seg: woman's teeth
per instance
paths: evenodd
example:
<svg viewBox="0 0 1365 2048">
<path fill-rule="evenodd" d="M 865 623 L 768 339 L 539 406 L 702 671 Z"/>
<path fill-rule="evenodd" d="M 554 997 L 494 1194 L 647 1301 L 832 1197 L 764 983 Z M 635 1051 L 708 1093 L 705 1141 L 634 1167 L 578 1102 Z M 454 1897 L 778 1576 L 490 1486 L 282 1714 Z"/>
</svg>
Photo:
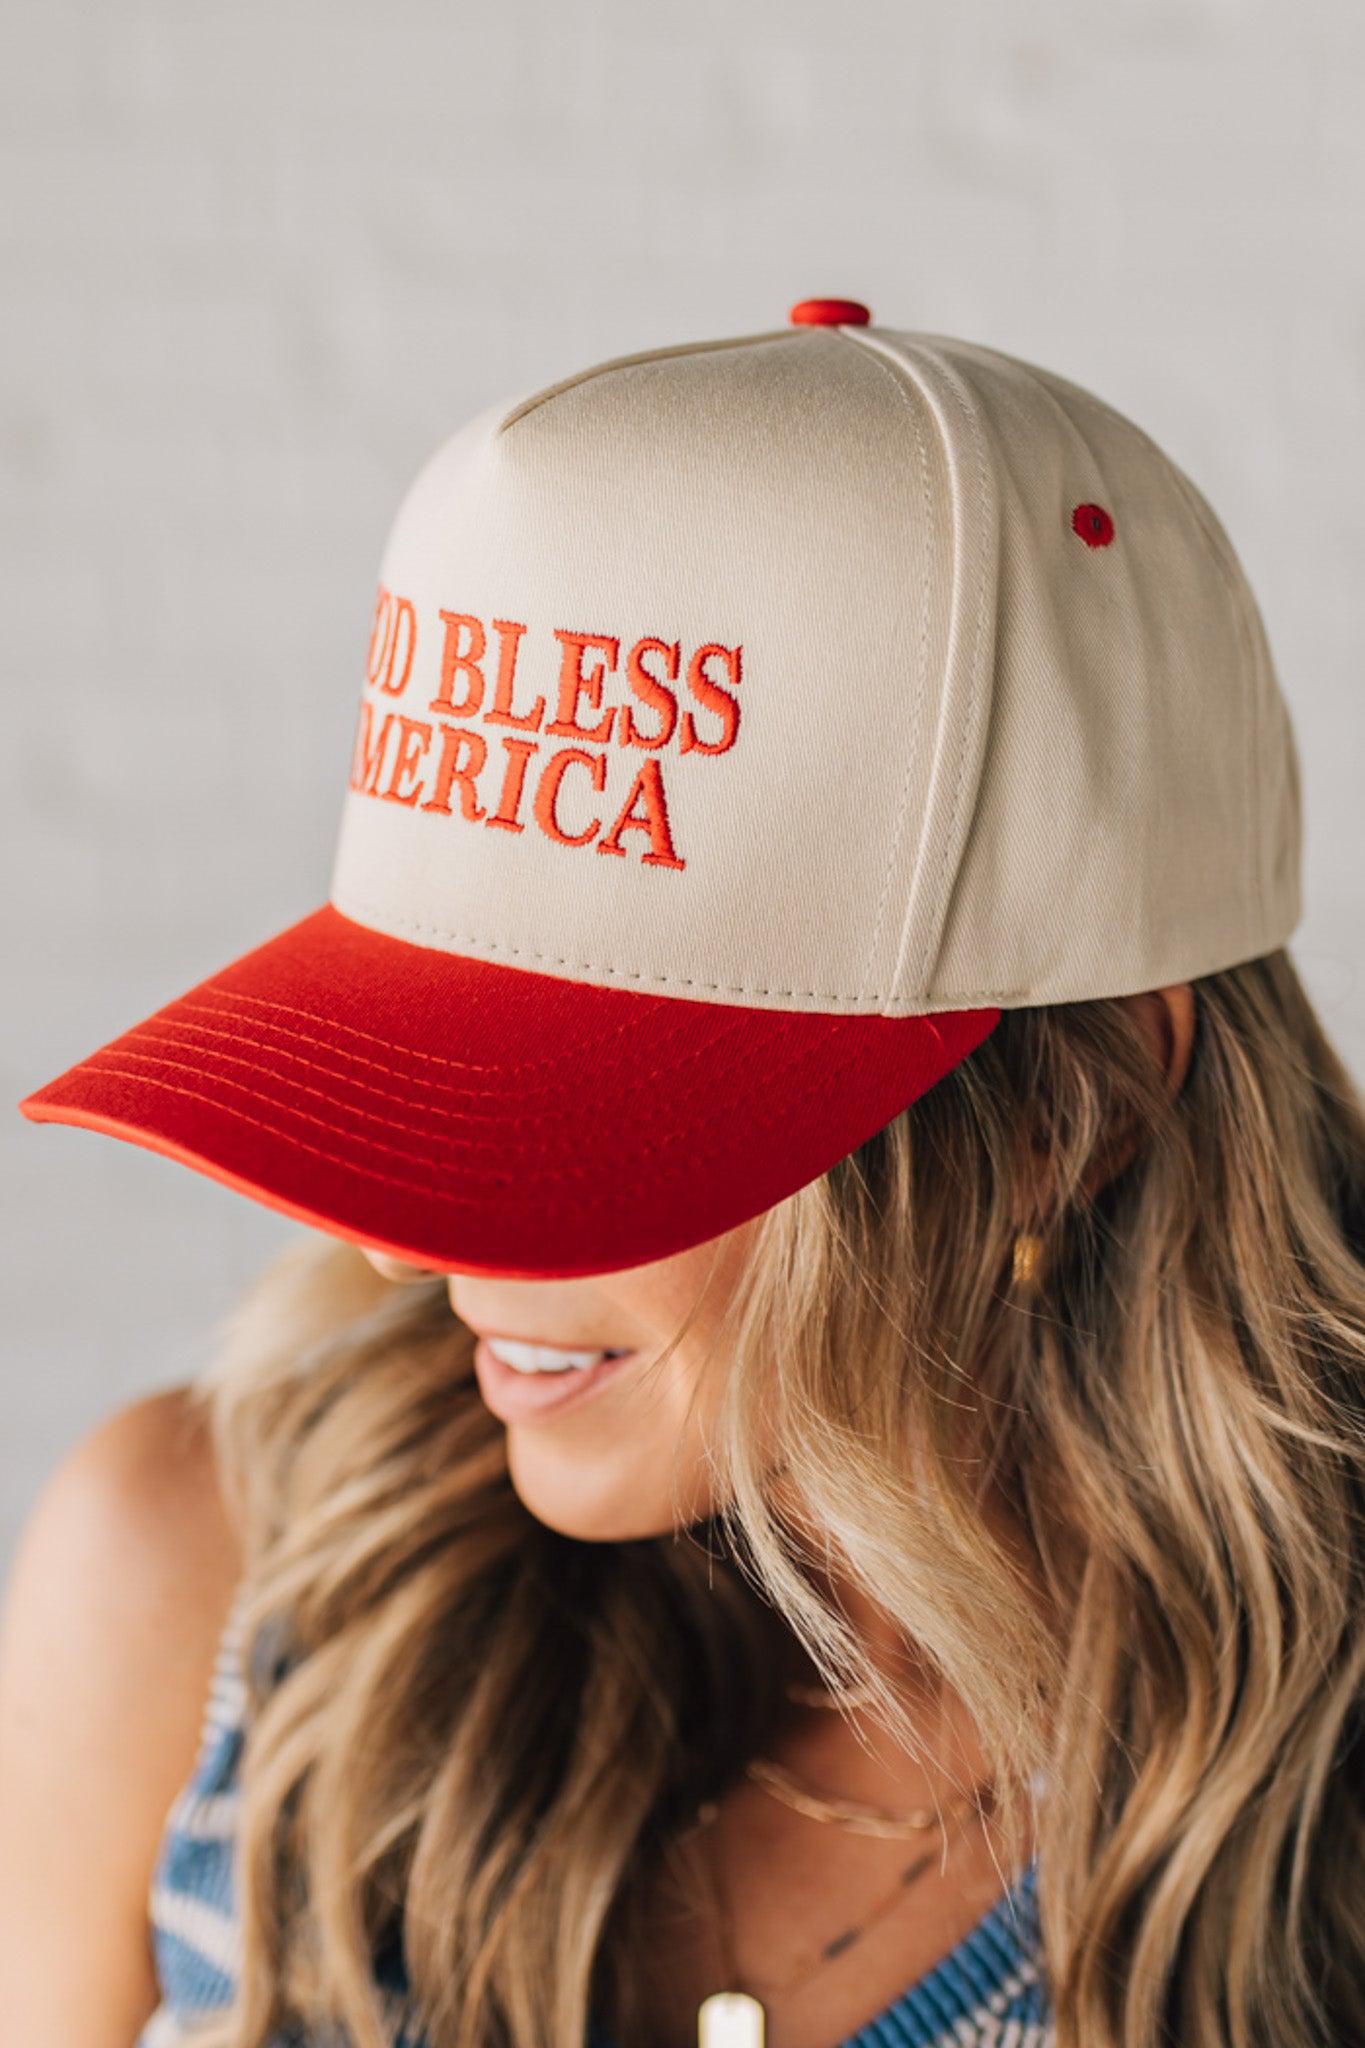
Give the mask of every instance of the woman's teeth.
<svg viewBox="0 0 1365 2048">
<path fill-rule="evenodd" d="M 496 1358 L 516 1371 L 529 1374 L 588 1370 L 606 1359 L 623 1355 L 622 1351 L 604 1350 L 574 1350 L 502 1338 L 484 1338 L 487 1349 Z"/>
</svg>

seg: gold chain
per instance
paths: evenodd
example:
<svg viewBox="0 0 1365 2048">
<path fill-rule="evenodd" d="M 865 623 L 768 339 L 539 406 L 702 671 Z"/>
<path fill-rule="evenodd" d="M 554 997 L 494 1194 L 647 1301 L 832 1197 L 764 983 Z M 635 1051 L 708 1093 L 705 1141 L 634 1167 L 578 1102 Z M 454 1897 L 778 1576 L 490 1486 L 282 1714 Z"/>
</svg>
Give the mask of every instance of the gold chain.
<svg viewBox="0 0 1365 2048">
<path fill-rule="evenodd" d="M 785 1768 L 766 1756 L 749 1759 L 745 1767 L 746 1775 L 795 1811 L 814 1819 L 840 1824 L 852 1832 L 884 1838 L 904 1838 L 938 1825 L 938 1814 L 935 1808 L 920 1807 L 905 1815 L 890 1814 L 883 1809 L 848 1800 L 824 1797 L 801 1785 Z"/>
<path fill-rule="evenodd" d="M 705 2046 L 721 2030 L 728 2041 L 743 2038 L 760 2048 L 766 2033 L 766 2011 L 759 1997 L 787 1996 L 802 1989 L 889 1915 L 935 1861 L 935 1851 L 927 1848 L 899 1870 L 893 1882 L 860 1919 L 822 1944 L 779 1984 L 741 1979 L 734 1947 L 733 1915 L 722 1879 L 719 1854 L 710 1846 L 705 1859 L 721 1945 L 726 1989 L 708 1995 L 698 2010 L 699 2041 Z M 803 1785 L 773 1758 L 761 1756 L 749 1759 L 744 1770 L 750 1780 L 800 1814 L 868 1836 L 896 1839 L 945 1827 L 942 1811 L 922 1807 L 900 1816 L 854 1801 L 824 1797 Z M 836 1701 L 824 1687 L 791 1680 L 784 1689 L 791 1699 L 818 1708 L 858 1707 L 876 1704 L 864 1688 Z M 971 1807 L 983 1818 L 993 1802 L 993 1787 L 989 1781 L 948 1804 L 948 1812 Z M 712 1800 L 697 1807 L 696 1827 L 705 1829 L 717 1819 L 719 1802 Z"/>
<path fill-rule="evenodd" d="M 729 1900 L 721 1878 L 719 1857 L 713 1851 L 707 1859 L 722 1947 L 727 1991 L 739 1990 L 750 1996 L 785 1996 L 802 1989 L 821 1971 L 853 1947 L 868 1931 L 886 1917 L 935 1860 L 935 1852 L 929 1848 L 899 1870 L 891 1886 L 877 1898 L 861 1920 L 845 1928 L 824 1943 L 795 1972 L 780 1983 L 741 1979 L 733 1943 L 733 1922 Z M 989 1810 L 991 1802 L 990 1784 L 972 1790 L 949 1804 L 949 1811 L 974 1807 L 979 1814 Z M 717 1802 L 709 1802 L 698 1809 L 698 1822 L 704 1826 L 714 1821 L 718 1811 Z M 942 1818 L 931 1814 L 926 1825 L 943 1827 Z"/>
</svg>

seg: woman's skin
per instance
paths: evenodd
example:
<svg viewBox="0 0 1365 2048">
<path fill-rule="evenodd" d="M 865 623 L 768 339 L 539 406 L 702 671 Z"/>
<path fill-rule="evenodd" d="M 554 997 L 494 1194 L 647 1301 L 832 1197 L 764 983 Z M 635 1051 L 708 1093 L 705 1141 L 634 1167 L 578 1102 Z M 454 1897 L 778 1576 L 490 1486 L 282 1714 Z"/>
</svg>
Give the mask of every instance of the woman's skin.
<svg viewBox="0 0 1365 2048">
<path fill-rule="evenodd" d="M 0 2007 L 6 2035 L 30 2048 L 128 2048 L 158 2000 L 146 1915 L 147 1889 L 168 1810 L 193 1763 L 210 1671 L 241 1563 L 202 1424 L 175 1387 L 126 1405 L 78 1441 L 49 1476 L 20 1536 L 0 1612 Z M 659 1535 L 713 1510 L 705 1445 L 716 1392 L 705 1365 L 753 1226 L 745 1225 L 709 1243 L 622 1273 L 528 1283 L 453 1272 L 447 1280 L 454 1311 L 470 1325 L 568 1346 L 639 1349 L 645 1356 L 579 1410 L 506 1425 L 510 1478 L 528 1509 L 551 1527 L 596 1542 Z M 707 1839 L 733 1909 L 733 1942 L 741 1970 L 781 1982 L 833 1934 L 861 1919 L 908 1858 L 906 1843 L 865 1837 L 798 1815 L 744 1778 L 727 1792 Z M 968 1826 L 893 1912 L 793 1999 L 769 1998 L 768 2048 L 824 2048 L 845 2038 L 939 1959 L 1001 1894 L 1000 1844 L 979 1824 Z M 934 1696 L 877 1606 L 836 1576 L 829 1586 L 912 1705 L 929 1762 L 921 1767 L 863 1726 L 861 1745 L 839 1714 L 793 1705 L 768 1750 L 817 1789 L 901 1812 L 984 1772 L 962 1702 Z M 716 1982 L 714 1914 L 689 1919 L 662 1873 L 647 1902 L 654 1934 L 639 1965 L 650 2003 L 650 2048 L 695 2048 L 697 2002 Z M 1129 997 L 1174 1091 L 1183 1079 L 1194 1037 L 1193 993 L 1186 984 Z M 679 1346 L 656 1370 L 650 1353 L 671 1339 L 701 1297 Z M 393 1276 L 415 1270 L 374 1257 Z"/>
</svg>

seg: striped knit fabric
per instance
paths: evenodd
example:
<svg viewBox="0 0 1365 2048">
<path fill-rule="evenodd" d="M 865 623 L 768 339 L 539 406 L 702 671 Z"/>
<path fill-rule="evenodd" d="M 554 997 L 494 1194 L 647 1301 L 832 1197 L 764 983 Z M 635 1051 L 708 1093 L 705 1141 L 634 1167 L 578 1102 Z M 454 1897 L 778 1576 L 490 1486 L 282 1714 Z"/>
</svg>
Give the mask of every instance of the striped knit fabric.
<svg viewBox="0 0 1365 2048">
<path fill-rule="evenodd" d="M 234 1603 L 222 1634 L 193 1769 L 169 1813 L 149 1893 L 149 1912 L 161 2001 L 133 2048 L 181 2048 L 194 2040 L 196 2018 L 231 2002 L 239 1967 L 240 1945 L 235 1906 L 235 1850 L 239 1768 L 244 1734 L 243 1628 L 240 1604 Z M 941 1961 L 839 2048 L 1052 2048 L 1053 2035 L 1043 1983 L 1036 1899 L 1036 1866 L 1031 1863 L 1017 1882 Z M 425 2048 L 410 2019 L 401 1954 L 377 1957 L 375 1974 L 394 2048 Z M 618 2048 L 606 2031 L 593 2022 L 584 2048 Z M 271 2048 L 311 2048 L 305 2036 L 280 2036 Z M 253 1654 L 270 1656 L 268 1643 Z"/>
</svg>

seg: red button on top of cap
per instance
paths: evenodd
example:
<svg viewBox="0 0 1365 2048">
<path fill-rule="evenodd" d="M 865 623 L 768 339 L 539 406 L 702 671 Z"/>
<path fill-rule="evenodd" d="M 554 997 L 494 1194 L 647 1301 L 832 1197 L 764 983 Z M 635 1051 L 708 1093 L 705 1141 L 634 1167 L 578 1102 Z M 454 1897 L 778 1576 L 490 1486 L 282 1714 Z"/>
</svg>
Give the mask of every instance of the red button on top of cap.
<svg viewBox="0 0 1365 2048">
<path fill-rule="evenodd" d="M 868 307 L 856 301 L 833 298 L 814 298 L 799 302 L 790 308 L 789 323 L 796 325 L 865 325 L 870 323 L 872 317 Z"/>
</svg>

